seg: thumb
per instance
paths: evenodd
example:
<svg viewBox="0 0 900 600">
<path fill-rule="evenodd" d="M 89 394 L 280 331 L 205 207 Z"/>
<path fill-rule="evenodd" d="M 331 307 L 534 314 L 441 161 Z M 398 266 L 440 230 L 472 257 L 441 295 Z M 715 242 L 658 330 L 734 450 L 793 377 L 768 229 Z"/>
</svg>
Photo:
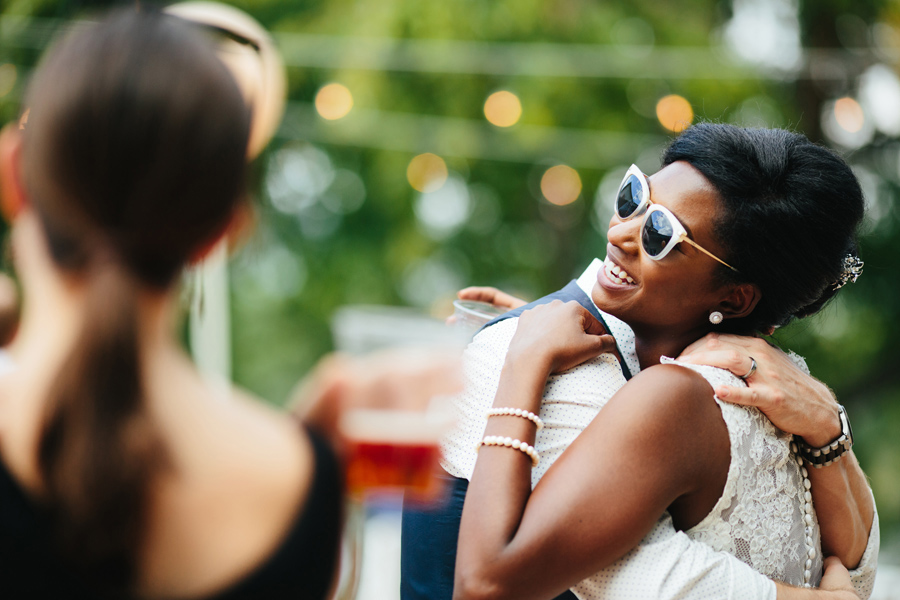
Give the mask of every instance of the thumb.
<svg viewBox="0 0 900 600">
<path fill-rule="evenodd" d="M 595 346 L 596 354 L 609 353 L 614 353 L 616 350 L 616 343 L 615 339 L 611 334 L 596 335 Z"/>
<path fill-rule="evenodd" d="M 608 334 L 598 335 L 586 334 L 582 339 L 582 344 L 575 350 L 575 354 L 572 358 L 574 364 L 580 364 L 585 361 L 592 359 L 604 353 L 614 353 L 616 348 L 614 336 Z"/>
<path fill-rule="evenodd" d="M 853 589 L 849 573 L 837 557 L 831 556 L 824 559 L 824 573 L 820 585 L 820 589 L 832 591 L 852 591 Z"/>
<path fill-rule="evenodd" d="M 608 333 L 601 322 L 596 319 L 591 313 L 582 307 L 581 309 L 582 319 L 582 325 L 585 332 L 586 333 L 597 336 L 601 336 Z"/>
</svg>

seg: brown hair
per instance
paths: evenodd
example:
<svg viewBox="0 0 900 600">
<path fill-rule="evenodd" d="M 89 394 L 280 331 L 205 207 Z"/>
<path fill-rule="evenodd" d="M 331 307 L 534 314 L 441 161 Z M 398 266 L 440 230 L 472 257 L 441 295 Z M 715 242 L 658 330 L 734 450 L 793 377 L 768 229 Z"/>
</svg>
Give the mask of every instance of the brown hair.
<svg viewBox="0 0 900 600">
<path fill-rule="evenodd" d="M 93 583 L 118 593 L 133 585 L 147 517 L 149 485 L 167 464 L 164 439 L 146 412 L 136 300 L 140 290 L 167 290 L 190 257 L 222 233 L 243 193 L 250 114 L 232 77 L 197 29 L 175 18 L 155 13 L 127 11 L 115 13 L 95 25 L 79 26 L 48 52 L 30 85 L 27 100 L 31 115 L 23 139 L 23 178 L 27 194 L 42 223 L 55 264 L 85 284 L 88 298 L 81 333 L 51 387 L 37 455 L 45 489 L 44 499 L 62 555 Z"/>
</svg>

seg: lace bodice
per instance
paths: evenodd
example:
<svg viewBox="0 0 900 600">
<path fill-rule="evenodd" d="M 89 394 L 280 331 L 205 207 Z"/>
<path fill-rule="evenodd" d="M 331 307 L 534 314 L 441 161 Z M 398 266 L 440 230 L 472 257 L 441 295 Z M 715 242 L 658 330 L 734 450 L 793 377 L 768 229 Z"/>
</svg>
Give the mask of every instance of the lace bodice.
<svg viewBox="0 0 900 600">
<path fill-rule="evenodd" d="M 706 543 L 715 549 L 729 552 L 767 576 L 793 585 L 818 584 L 822 573 L 821 543 L 818 523 L 812 506 L 808 480 L 805 476 L 805 468 L 791 451 L 791 436 L 778 430 L 758 409 L 734 405 L 717 400 L 728 429 L 731 446 L 731 461 L 724 491 L 714 508 L 699 524 L 685 533 L 693 539 Z M 663 363 L 679 364 L 700 373 L 714 387 L 721 385 L 745 385 L 742 381 L 727 371 L 711 367 L 684 364 L 664 358 Z M 809 577 L 804 577 L 806 569 L 810 571 Z"/>
</svg>

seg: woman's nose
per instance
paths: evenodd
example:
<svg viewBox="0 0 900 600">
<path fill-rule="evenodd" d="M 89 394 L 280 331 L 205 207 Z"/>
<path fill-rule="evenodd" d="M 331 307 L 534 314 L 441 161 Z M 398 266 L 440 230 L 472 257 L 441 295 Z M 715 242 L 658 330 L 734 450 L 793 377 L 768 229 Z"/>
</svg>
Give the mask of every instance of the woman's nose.
<svg viewBox="0 0 900 600">
<path fill-rule="evenodd" d="M 622 220 L 614 215 L 610 222 L 607 236 L 608 242 L 624 251 L 635 254 L 639 252 L 640 244 L 640 227 L 643 220 L 639 215 L 639 217 L 626 220 Z"/>
</svg>

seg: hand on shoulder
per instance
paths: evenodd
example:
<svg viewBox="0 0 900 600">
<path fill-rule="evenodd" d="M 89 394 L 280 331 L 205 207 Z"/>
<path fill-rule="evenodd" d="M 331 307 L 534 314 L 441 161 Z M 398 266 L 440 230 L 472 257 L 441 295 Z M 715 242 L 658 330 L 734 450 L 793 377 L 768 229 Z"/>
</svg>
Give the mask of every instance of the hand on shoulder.
<svg viewBox="0 0 900 600">
<path fill-rule="evenodd" d="M 780 430 L 803 437 L 811 446 L 824 446 L 841 435 L 841 427 L 837 401 L 827 386 L 804 372 L 787 354 L 760 338 L 725 334 L 709 334 L 688 347 L 678 359 L 685 362 L 716 366 L 730 371 L 740 378 L 750 372 L 754 360 L 757 367 L 745 380 L 749 387 L 722 386 L 716 389 L 717 396 L 724 401 L 759 408 Z"/>
<path fill-rule="evenodd" d="M 519 318 L 515 334 L 509 348 L 507 361 L 531 362 L 546 370 L 548 374 L 565 371 L 603 353 L 616 351 L 615 340 L 587 310 L 576 302 L 564 302 L 555 300 L 550 303 L 537 306 L 523 313 Z"/>
</svg>

